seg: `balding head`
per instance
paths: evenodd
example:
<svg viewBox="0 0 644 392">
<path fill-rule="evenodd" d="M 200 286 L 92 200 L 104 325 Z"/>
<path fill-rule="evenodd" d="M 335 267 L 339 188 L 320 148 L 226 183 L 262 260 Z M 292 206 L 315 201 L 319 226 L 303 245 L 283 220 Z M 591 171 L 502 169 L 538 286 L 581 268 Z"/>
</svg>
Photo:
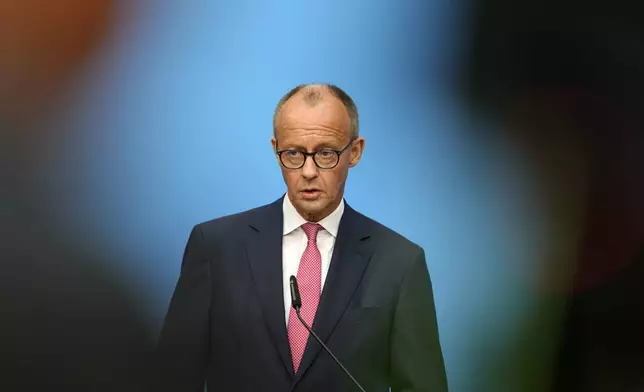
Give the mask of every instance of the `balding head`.
<svg viewBox="0 0 644 392">
<path fill-rule="evenodd" d="M 311 107 L 317 106 L 321 102 L 327 99 L 336 99 L 340 101 L 346 110 L 351 123 L 350 138 L 357 138 L 359 135 L 359 122 L 358 111 L 355 103 L 349 95 L 337 86 L 330 84 L 302 84 L 292 89 L 281 98 L 276 107 L 273 118 L 273 122 L 274 136 L 276 133 L 278 118 L 283 108 L 287 102 L 293 99 L 299 99 L 303 101 Z"/>
</svg>

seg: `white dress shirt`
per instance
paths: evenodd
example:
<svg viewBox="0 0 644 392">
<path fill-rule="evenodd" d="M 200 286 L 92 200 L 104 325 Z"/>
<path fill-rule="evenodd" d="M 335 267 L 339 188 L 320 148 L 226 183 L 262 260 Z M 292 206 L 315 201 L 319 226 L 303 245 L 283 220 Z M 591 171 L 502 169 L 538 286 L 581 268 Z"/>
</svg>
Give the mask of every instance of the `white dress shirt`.
<svg viewBox="0 0 644 392">
<path fill-rule="evenodd" d="M 297 276 L 300 261 L 308 243 L 307 237 L 301 226 L 307 222 L 297 211 L 289 199 L 288 195 L 285 194 L 283 204 L 283 229 L 282 252 L 283 292 L 284 296 L 285 316 L 287 326 L 291 306 L 290 287 L 290 275 Z M 321 255 L 322 264 L 321 269 L 321 288 L 323 288 L 329 268 L 341 218 L 344 211 L 344 200 L 342 200 L 338 207 L 328 216 L 317 223 L 324 227 L 318 232 L 317 239 L 317 245 Z"/>
</svg>

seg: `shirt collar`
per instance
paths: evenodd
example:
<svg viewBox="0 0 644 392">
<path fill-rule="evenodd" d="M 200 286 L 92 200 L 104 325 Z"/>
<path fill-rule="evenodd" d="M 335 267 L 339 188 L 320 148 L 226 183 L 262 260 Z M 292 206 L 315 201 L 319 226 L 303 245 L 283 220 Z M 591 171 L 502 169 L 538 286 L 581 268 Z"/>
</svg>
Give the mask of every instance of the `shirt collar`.
<svg viewBox="0 0 644 392">
<path fill-rule="evenodd" d="M 285 194 L 283 204 L 283 235 L 287 235 L 307 222 L 297 211 L 289 199 L 288 195 Z M 329 215 L 317 223 L 319 224 L 334 237 L 337 237 L 337 235 L 340 223 L 344 210 L 344 200 L 343 198 L 337 208 Z"/>
</svg>

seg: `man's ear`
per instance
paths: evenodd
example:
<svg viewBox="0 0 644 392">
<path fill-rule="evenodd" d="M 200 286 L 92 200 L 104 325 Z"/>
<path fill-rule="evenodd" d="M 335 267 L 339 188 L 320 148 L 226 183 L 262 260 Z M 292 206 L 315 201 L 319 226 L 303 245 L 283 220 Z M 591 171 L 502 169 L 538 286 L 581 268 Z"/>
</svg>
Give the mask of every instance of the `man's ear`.
<svg viewBox="0 0 644 392">
<path fill-rule="evenodd" d="M 271 141 L 273 152 L 276 152 L 277 150 L 277 141 L 275 137 L 271 137 Z"/>
<path fill-rule="evenodd" d="M 350 167 L 356 166 L 359 162 L 361 158 L 365 145 L 365 139 L 362 137 L 357 137 L 354 141 L 350 150 Z"/>
<path fill-rule="evenodd" d="M 278 155 L 276 154 L 275 154 L 277 150 L 277 141 L 275 137 L 272 137 L 271 140 L 272 150 L 275 155 L 278 165 L 281 165 L 280 159 Z"/>
</svg>

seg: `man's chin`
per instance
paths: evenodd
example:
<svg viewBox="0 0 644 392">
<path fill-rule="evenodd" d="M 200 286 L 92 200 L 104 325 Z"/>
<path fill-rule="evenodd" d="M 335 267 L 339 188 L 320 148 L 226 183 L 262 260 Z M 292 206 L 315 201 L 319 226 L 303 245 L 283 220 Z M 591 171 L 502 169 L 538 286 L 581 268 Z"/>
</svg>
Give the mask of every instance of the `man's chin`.
<svg viewBox="0 0 644 392">
<path fill-rule="evenodd" d="M 297 209 L 304 218 L 310 221 L 317 221 L 320 216 L 328 205 L 324 199 L 319 198 L 314 200 L 306 199 L 298 199 L 297 205 Z"/>
<path fill-rule="evenodd" d="M 299 204 L 307 209 L 307 210 L 312 212 L 322 210 L 325 206 L 326 204 L 324 200 L 320 198 L 312 199 L 306 199 L 302 198 L 298 199 L 298 204 Z"/>
</svg>

